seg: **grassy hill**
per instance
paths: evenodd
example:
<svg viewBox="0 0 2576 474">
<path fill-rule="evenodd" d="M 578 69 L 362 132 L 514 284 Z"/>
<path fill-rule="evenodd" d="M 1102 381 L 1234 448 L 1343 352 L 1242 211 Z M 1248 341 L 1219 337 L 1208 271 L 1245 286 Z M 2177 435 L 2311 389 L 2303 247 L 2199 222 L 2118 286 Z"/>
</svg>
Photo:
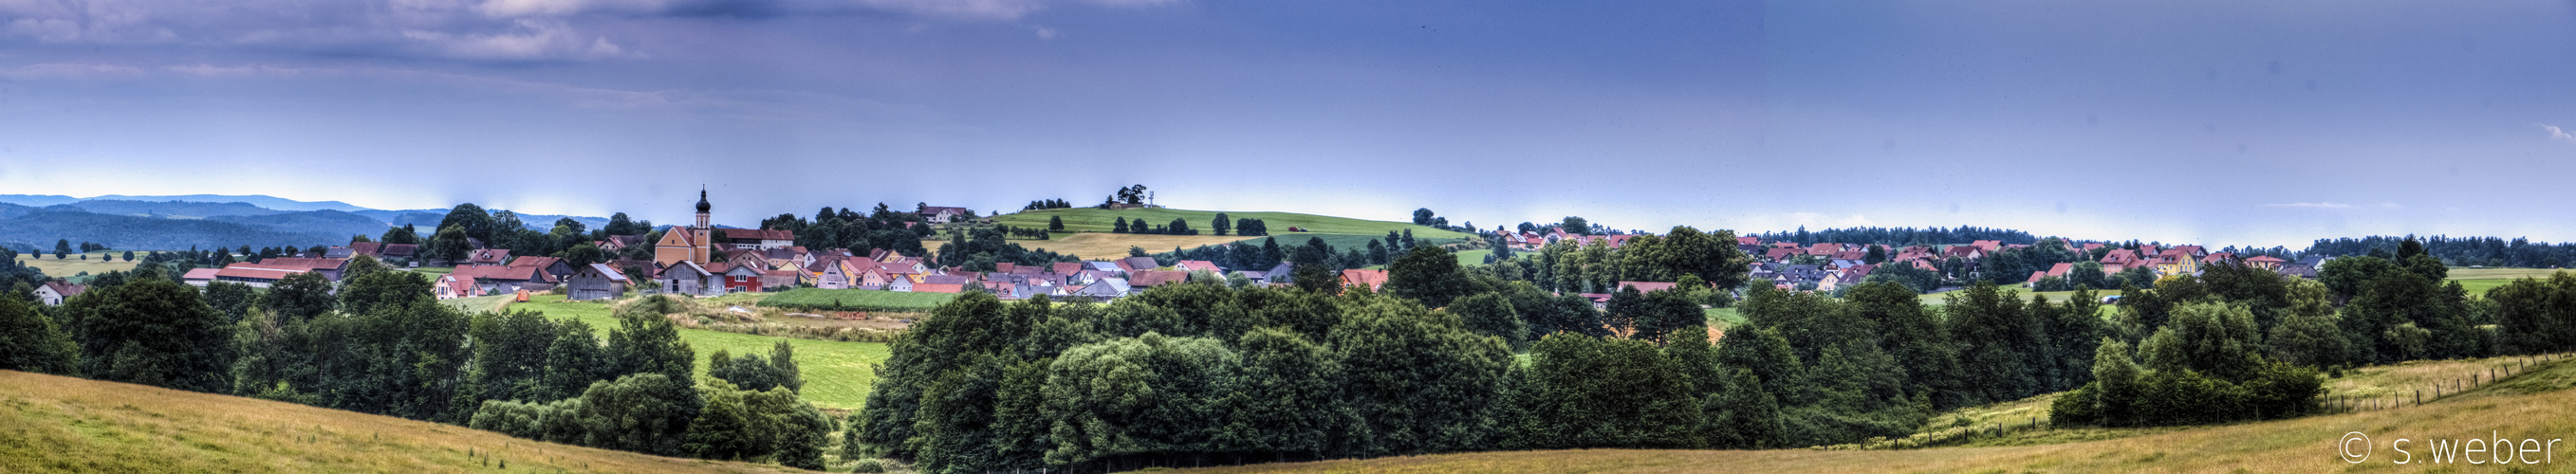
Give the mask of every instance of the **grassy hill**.
<svg viewBox="0 0 2576 474">
<path fill-rule="evenodd" d="M 47 248 L 39 259 L 36 254 L 22 254 L 17 258 L 20 264 L 33 267 L 43 271 L 47 276 L 77 280 L 83 280 L 75 277 L 84 271 L 93 276 L 111 271 L 130 271 L 136 266 L 136 262 L 120 260 L 125 251 L 115 250 L 82 254 L 69 254 L 70 259 L 56 259 Z M 139 260 L 144 252 L 136 252 Z M 89 258 L 82 259 L 83 254 Z"/>
<path fill-rule="evenodd" d="M 708 330 L 681 328 L 678 335 L 694 349 L 698 375 L 705 376 L 707 355 L 721 349 L 736 354 L 767 354 L 777 341 L 787 340 L 796 352 L 795 358 L 806 382 L 800 397 L 826 409 L 857 409 L 862 407 L 875 377 L 872 367 L 886 360 L 891 354 L 885 343 L 844 342 L 752 335 Z M 579 319 L 589 324 L 604 337 L 608 330 L 619 326 L 606 303 L 567 301 L 563 295 L 536 295 L 527 303 L 511 303 L 507 309 L 542 311 L 547 317 Z"/>
<path fill-rule="evenodd" d="M 1719 465 L 1729 472 L 2185 472 L 2459 471 L 2487 468 L 2502 472 L 2565 471 L 2555 464 L 2516 465 L 2521 471 L 2461 463 L 2429 464 L 2424 440 L 2480 438 L 2537 439 L 2543 442 L 2576 434 L 2576 390 L 2576 361 L 2561 359 L 2534 366 L 2531 371 L 2467 392 L 2401 408 L 2263 422 L 2197 427 L 2135 429 L 2089 435 L 2111 438 L 2068 443 L 2087 430 L 2040 431 L 2025 437 L 2007 437 L 1990 443 L 2015 445 L 1867 451 L 1836 451 L 1801 449 L 1746 451 L 1700 450 L 1570 450 L 1475 453 L 1242 466 L 1189 470 L 1212 473 L 1327 472 L 1411 473 L 1508 472 L 1706 472 Z M 2502 358 L 2472 361 L 2436 361 L 2370 368 L 2331 383 L 2338 391 L 2383 385 L 2402 386 L 2432 375 L 2466 371 L 2506 363 Z M 1975 424 L 2046 416 L 2044 397 L 1951 413 L 1972 415 Z M 2337 442 L 2353 431 L 2373 437 L 2376 448 L 2364 463 L 2351 464 L 2338 457 Z M 2389 442 L 2400 437 L 2418 440 L 2407 447 L 2416 463 L 2401 465 Z M 2532 456 L 2576 455 L 2576 443 L 2562 442 Z"/>
<path fill-rule="evenodd" d="M 1469 238 L 1468 234 L 1415 225 L 1405 222 L 1376 221 L 1348 218 L 1281 212 L 1248 212 L 1153 209 L 1108 210 L 1092 208 L 1076 208 L 1020 212 L 996 217 L 994 223 L 1008 226 L 1046 228 L 1052 217 L 1062 217 L 1069 232 L 1110 232 L 1113 228 L 1112 218 L 1141 219 L 1156 225 L 1163 225 L 1176 218 L 1185 219 L 1191 226 L 1205 234 L 1213 233 L 1206 226 L 1216 214 L 1222 212 L 1234 219 L 1252 218 L 1263 220 L 1273 235 L 1290 236 L 1289 227 L 1299 227 L 1309 233 L 1383 236 L 1390 231 L 1412 230 L 1417 238 L 1452 239 Z"/>
<path fill-rule="evenodd" d="M 246 398 L 0 370 L 0 473 L 106 472 L 803 472 L 776 466 L 671 458 L 537 442 L 454 426 Z"/>
</svg>

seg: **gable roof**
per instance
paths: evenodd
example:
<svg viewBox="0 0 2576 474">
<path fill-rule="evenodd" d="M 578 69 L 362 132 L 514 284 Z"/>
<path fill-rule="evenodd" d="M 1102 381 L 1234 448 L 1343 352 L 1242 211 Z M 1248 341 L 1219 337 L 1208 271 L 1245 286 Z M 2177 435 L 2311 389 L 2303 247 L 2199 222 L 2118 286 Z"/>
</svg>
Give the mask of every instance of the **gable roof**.
<svg viewBox="0 0 2576 474">
<path fill-rule="evenodd" d="M 793 231 L 781 229 L 732 229 L 723 229 L 726 240 L 794 240 Z"/>
<path fill-rule="evenodd" d="M 86 291 L 87 287 L 86 285 L 73 284 L 66 281 L 55 280 L 43 282 L 42 288 L 50 289 L 65 298 L 76 296 Z"/>
<path fill-rule="evenodd" d="M 1343 270 L 1342 275 L 1344 285 L 1351 286 L 1365 285 L 1373 290 L 1380 289 L 1387 281 L 1387 271 L 1381 270 L 1352 269 L 1354 270 Z"/>
<path fill-rule="evenodd" d="M 596 263 L 584 267 L 578 271 L 580 275 L 596 275 L 603 276 L 613 282 L 625 283 L 630 281 L 622 272 L 607 264 L 601 263 Z"/>
<path fill-rule="evenodd" d="M 1179 262 L 1178 266 L 1188 271 L 1205 271 L 1213 273 L 1222 273 L 1223 271 L 1219 266 L 1214 263 L 1209 261 L 1191 260 L 1184 260 Z"/>
<path fill-rule="evenodd" d="M 1673 289 L 1679 284 L 1673 282 L 1619 281 L 1616 286 L 1620 288 L 1628 288 L 1632 287 L 1641 293 Z"/>
<path fill-rule="evenodd" d="M 1190 272 L 1175 270 L 1141 270 L 1131 273 L 1130 282 L 1131 286 L 1140 287 L 1152 287 L 1185 282 Z"/>
<path fill-rule="evenodd" d="M 1114 263 L 1122 270 L 1132 272 L 1142 270 L 1148 270 L 1159 268 L 1160 264 L 1154 259 L 1150 257 L 1130 257 L 1117 260 Z"/>
<path fill-rule="evenodd" d="M 455 268 L 450 274 L 471 277 L 482 280 L 532 281 L 540 279 L 539 269 L 535 267 L 489 266 L 461 266 Z"/>
</svg>

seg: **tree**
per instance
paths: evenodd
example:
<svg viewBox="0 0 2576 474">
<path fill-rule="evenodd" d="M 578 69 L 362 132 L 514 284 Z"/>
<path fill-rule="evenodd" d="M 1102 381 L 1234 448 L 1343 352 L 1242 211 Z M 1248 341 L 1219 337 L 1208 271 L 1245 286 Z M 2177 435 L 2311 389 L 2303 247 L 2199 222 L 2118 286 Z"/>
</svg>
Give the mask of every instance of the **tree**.
<svg viewBox="0 0 2576 474">
<path fill-rule="evenodd" d="M 1672 282 L 1686 275 L 1695 276 L 1720 288 L 1734 288 L 1743 284 L 1749 271 L 1750 258 L 1737 249 L 1732 231 L 1705 233 L 1688 226 L 1676 226 L 1663 236 L 1648 235 L 1632 238 L 1618 253 L 1620 278 L 1631 281 Z"/>
<path fill-rule="evenodd" d="M 603 263 L 609 260 L 609 255 L 592 244 L 586 242 L 573 246 L 562 254 L 565 263 L 577 268 L 597 263 Z"/>
<path fill-rule="evenodd" d="M 1225 432 L 1230 442 L 1248 451 L 1274 453 L 1274 459 L 1283 460 L 1290 453 L 1319 458 L 1331 445 L 1333 433 L 1360 422 L 1350 417 L 1355 413 L 1338 407 L 1342 368 L 1330 350 L 1295 332 L 1275 327 L 1263 327 L 1244 333 L 1237 343 L 1242 362 L 1242 388 L 1227 405 L 1237 408 L 1229 415 Z"/>
<path fill-rule="evenodd" d="M 1526 390 L 1533 403 L 1529 408 L 1538 448 L 1640 447 L 1651 448 L 1700 448 L 1706 445 L 1699 433 L 1704 418 L 1692 389 L 1695 383 L 1679 363 L 1665 357 L 1652 342 L 1629 339 L 1601 338 L 1557 333 L 1541 340 L 1533 346 Z"/>
<path fill-rule="evenodd" d="M 2351 345 L 2332 306 L 2330 291 L 2321 283 L 2303 279 L 2290 284 L 2288 289 L 2290 306 L 2285 308 L 2283 321 L 2271 328 L 2268 340 L 2269 353 L 2273 358 L 2290 364 L 2317 367 L 2338 365 L 2344 362 Z M 2500 301 L 2510 298 L 2500 287 L 2498 292 L 2489 294 Z M 2513 304 L 2501 304 L 2500 307 L 2513 307 Z"/>
<path fill-rule="evenodd" d="M 590 429 L 584 444 L 604 448 L 663 455 L 682 455 L 687 425 L 699 415 L 700 402 L 695 388 L 658 373 L 636 373 L 622 376 L 615 381 L 594 383 L 583 393 L 576 416 L 587 421 Z"/>
<path fill-rule="evenodd" d="M 228 322 L 242 320 L 259 303 L 260 297 L 255 290 L 246 284 L 233 282 L 212 281 L 204 288 L 203 295 L 208 304 L 222 314 Z"/>
<path fill-rule="evenodd" d="M 417 244 L 421 242 L 416 230 L 410 223 L 403 226 L 389 229 L 376 240 L 386 245 L 403 244 Z"/>
<path fill-rule="evenodd" d="M 470 203 L 463 203 L 451 209 L 442 219 L 437 227 L 442 233 L 452 226 L 461 229 L 461 237 L 469 237 L 489 243 L 494 243 L 493 235 L 496 230 L 496 223 L 493 215 L 477 205 Z"/>
<path fill-rule="evenodd" d="M 1232 222 L 1226 214 L 1220 212 L 1214 216 L 1210 224 L 1210 228 L 1215 236 L 1226 236 L 1232 228 Z"/>
<path fill-rule="evenodd" d="M 269 290 L 261 299 L 261 308 L 288 321 L 303 321 L 328 313 L 337 307 L 331 283 L 318 272 L 301 272 L 292 274 L 271 285 Z"/>
<path fill-rule="evenodd" d="M 1331 331 L 1331 344 L 1346 365 L 1345 402 L 1363 421 L 1362 436 L 1351 440 L 1353 453 L 1369 456 L 1457 451 L 1479 448 L 1496 426 L 1490 415 L 1513 357 L 1500 340 L 1477 335 L 1464 329 L 1454 317 L 1436 314 L 1410 302 L 1359 295 L 1344 310 L 1343 321 Z"/>
<path fill-rule="evenodd" d="M 67 239 L 62 239 L 57 242 L 54 252 L 58 260 L 66 259 L 68 254 L 73 253 L 73 249 Z"/>
<path fill-rule="evenodd" d="M 223 316 L 205 303 L 194 289 L 148 271 L 119 285 L 92 289 L 66 303 L 64 310 L 74 324 L 73 339 L 82 349 L 80 373 L 95 379 L 134 383 L 201 392 L 221 392 L 232 387 L 229 375 L 233 356 L 230 329 Z"/>
<path fill-rule="evenodd" d="M 135 256 L 131 250 L 124 252 L 121 259 L 129 262 L 134 260 Z"/>
<path fill-rule="evenodd" d="M 0 297 L 0 369 L 75 376 L 80 374 L 82 350 L 53 319 L 39 312 L 32 302 L 14 297 Z"/>
<path fill-rule="evenodd" d="M 1529 329 L 1507 298 L 1499 292 L 1487 292 L 1456 299 L 1443 310 L 1457 315 L 1468 330 L 1484 335 L 1499 337 L 1514 350 L 1526 348 L 1528 341 Z"/>
<path fill-rule="evenodd" d="M 1130 230 L 1126 220 L 1123 218 L 1117 217 L 1113 217 L 1113 233 L 1130 233 Z"/>
<path fill-rule="evenodd" d="M 2010 290 L 2001 290 L 1990 282 L 1978 281 L 1968 289 L 1949 296 L 1946 305 L 1953 340 L 1961 347 L 1960 358 L 1965 377 L 1963 386 L 1975 391 L 1987 402 L 2014 400 L 2037 394 L 2042 387 L 2029 363 L 2033 359 L 2028 350 L 2039 346 L 2043 327 L 2034 323 Z"/>
<path fill-rule="evenodd" d="M 1061 215 L 1056 215 L 1054 216 L 1050 216 L 1048 229 L 1051 231 L 1062 231 L 1066 229 Z"/>
<path fill-rule="evenodd" d="M 1568 216 L 1560 223 L 1560 229 L 1567 233 L 1579 235 L 1590 235 L 1590 226 L 1587 220 L 1580 217 Z"/>
<path fill-rule="evenodd" d="M 1419 208 L 1412 213 L 1413 217 L 1412 224 L 1417 225 L 1428 226 L 1432 224 L 1432 221 L 1435 215 L 1434 211 L 1426 208 Z"/>
<path fill-rule="evenodd" d="M 1413 299 L 1428 307 L 1446 307 L 1452 300 L 1478 290 L 1458 265 L 1457 258 L 1445 249 L 1436 246 L 1416 248 L 1387 266 L 1388 274 L 1384 289 L 1390 294 Z"/>
<path fill-rule="evenodd" d="M 429 243 L 421 250 L 420 255 L 427 259 L 447 262 L 452 265 L 457 261 L 464 259 L 473 249 L 469 240 L 469 231 L 461 225 L 442 226 L 439 231 L 431 237 Z"/>
</svg>

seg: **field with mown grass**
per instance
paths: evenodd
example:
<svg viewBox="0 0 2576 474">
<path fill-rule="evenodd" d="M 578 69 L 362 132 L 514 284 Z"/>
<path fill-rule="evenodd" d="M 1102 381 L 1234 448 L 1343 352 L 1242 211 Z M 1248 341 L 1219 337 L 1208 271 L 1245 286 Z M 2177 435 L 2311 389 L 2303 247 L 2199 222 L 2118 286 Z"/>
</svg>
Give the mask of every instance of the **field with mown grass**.
<svg viewBox="0 0 2576 474">
<path fill-rule="evenodd" d="M 769 294 L 757 300 L 759 306 L 814 310 L 879 311 L 923 312 L 954 299 L 958 294 L 884 291 L 880 290 L 800 288 L 782 292 Z"/>
<path fill-rule="evenodd" d="M 1283 212 L 1250 212 L 1167 209 L 1141 209 L 1109 210 L 1093 208 L 1075 208 L 1019 212 L 995 217 L 994 224 L 1028 228 L 1047 228 L 1052 217 L 1062 217 L 1067 232 L 1109 232 L 1114 229 L 1113 218 L 1131 221 L 1142 219 L 1153 225 L 1166 225 L 1175 218 L 1184 219 L 1191 227 L 1205 234 L 1212 234 L 1212 229 L 1207 226 L 1217 213 L 1226 213 L 1230 219 L 1262 219 L 1272 235 L 1291 236 L 1290 227 L 1301 227 L 1306 233 L 1368 235 L 1382 236 L 1391 231 L 1412 230 L 1417 238 L 1456 239 L 1471 238 L 1469 234 L 1415 225 L 1408 222 L 1379 221 Z"/>
<path fill-rule="evenodd" d="M 875 377 L 873 367 L 889 358 L 889 349 L 885 343 L 845 342 L 763 336 L 683 328 L 677 331 L 696 353 L 696 371 L 702 378 L 705 374 L 707 356 L 717 350 L 726 350 L 736 355 L 748 353 L 766 355 L 777 341 L 785 340 L 794 348 L 796 361 L 806 382 L 800 397 L 822 408 L 854 410 L 862 407 Z M 528 303 L 511 303 L 508 309 L 541 311 L 548 317 L 579 319 L 589 324 L 604 338 L 608 330 L 619 326 L 607 303 L 568 301 L 561 295 L 536 295 Z M 760 295 L 736 294 L 712 300 L 725 304 L 745 302 Z"/>
<path fill-rule="evenodd" d="M 1141 248 L 1150 253 L 1168 252 L 1175 248 L 1193 248 L 1201 246 L 1223 244 L 1254 237 L 1199 235 L 1194 236 L 1170 235 L 1122 234 L 1098 232 L 1095 233 L 1054 234 L 1052 240 L 1013 240 L 1009 242 L 1034 250 L 1039 249 L 1077 256 L 1087 260 L 1105 260 L 1128 257 L 1131 247 Z M 948 241 L 944 239 L 923 240 L 924 247 L 934 252 Z"/>
<path fill-rule="evenodd" d="M 504 294 L 478 297 L 460 298 L 444 300 L 439 300 L 439 303 L 469 314 L 485 312 L 498 312 L 516 295 Z"/>
<path fill-rule="evenodd" d="M 326 472 L 442 473 L 446 472 L 804 472 L 777 466 L 674 458 L 536 442 L 469 428 L 255 399 L 0 370 L 0 473 Z"/>
<path fill-rule="evenodd" d="M 111 271 L 131 271 L 137 263 L 120 260 L 125 251 L 119 250 L 100 252 L 66 254 L 70 259 L 56 259 L 49 250 L 42 254 L 20 254 L 17 260 L 21 265 L 30 266 L 41 270 L 48 276 L 83 281 L 71 277 L 86 272 L 91 275 L 102 274 Z M 143 252 L 136 252 L 138 261 L 142 258 Z"/>
<path fill-rule="evenodd" d="M 2271 421 L 2208 426 L 2101 430 L 2053 430 L 2013 436 L 1979 444 L 2012 444 L 1906 450 L 1842 451 L 1802 449 L 1747 451 L 1707 450 L 1558 450 L 1453 454 L 1190 469 L 1185 472 L 1224 473 L 1322 472 L 1333 473 L 1448 473 L 1593 472 L 1597 473 L 1730 472 L 2311 472 L 2566 472 L 2576 460 L 2576 389 L 2576 362 L 2561 359 L 2534 366 L 2530 372 L 2461 394 L 2402 408 Z M 2471 438 L 2568 439 L 2530 456 L 2554 459 L 2557 454 L 2570 454 L 2570 460 L 2502 467 L 2490 464 L 2430 463 L 2423 440 Z M 2344 379 L 2365 384 L 2400 383 L 2416 373 L 2463 372 L 2505 362 L 2505 358 L 2464 361 L 2435 361 L 2363 370 Z M 2049 395 L 2026 400 L 1954 411 L 1935 418 L 1937 423 L 1964 417 L 1972 424 L 2027 422 L 2032 415 L 2044 418 Z M 2350 432 L 2363 432 L 2377 443 L 2371 457 L 2358 465 L 2339 458 L 2338 442 Z M 2387 444 L 2398 437 L 2419 440 L 2408 447 L 2415 464 L 2393 464 L 2403 457 Z"/>
</svg>

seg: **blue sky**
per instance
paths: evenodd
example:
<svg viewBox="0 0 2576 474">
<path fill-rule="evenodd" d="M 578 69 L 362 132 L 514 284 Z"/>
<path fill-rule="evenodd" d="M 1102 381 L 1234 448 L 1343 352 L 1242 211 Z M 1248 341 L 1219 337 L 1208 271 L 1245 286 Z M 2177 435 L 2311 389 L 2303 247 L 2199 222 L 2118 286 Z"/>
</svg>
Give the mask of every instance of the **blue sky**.
<svg viewBox="0 0 2576 474">
<path fill-rule="evenodd" d="M 260 194 L 388 208 L 442 207 L 465 201 L 538 213 L 628 213 L 662 222 L 684 222 L 698 185 L 711 187 L 720 222 L 747 226 L 763 215 L 889 202 L 1013 209 L 1032 199 L 1097 200 L 1122 184 L 1144 183 L 1175 208 L 1301 211 L 1402 221 L 1417 206 L 1486 227 L 1579 214 L 1623 229 L 1982 225 L 2080 237 L 2295 246 L 2315 237 L 2408 233 L 2576 239 L 2563 188 L 2576 164 L 2576 2 L 1506 2 L 1055 0 L 241 0 L 229 2 L 0 0 L 0 194 Z"/>
</svg>

